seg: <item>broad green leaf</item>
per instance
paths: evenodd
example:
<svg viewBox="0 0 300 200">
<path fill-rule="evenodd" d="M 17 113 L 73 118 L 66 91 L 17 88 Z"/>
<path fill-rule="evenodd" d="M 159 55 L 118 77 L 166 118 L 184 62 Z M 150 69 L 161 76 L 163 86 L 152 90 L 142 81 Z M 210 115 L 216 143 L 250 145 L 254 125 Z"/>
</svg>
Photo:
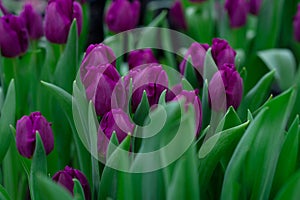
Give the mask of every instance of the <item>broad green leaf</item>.
<svg viewBox="0 0 300 200">
<path fill-rule="evenodd" d="M 267 98 L 270 92 L 271 85 L 275 74 L 275 72 L 273 69 L 272 71 L 266 74 L 245 96 L 242 101 L 240 107 L 239 105 L 238 111 L 239 115 L 243 117 L 244 118 L 246 117 L 247 111 L 248 109 L 253 112 L 260 107 Z"/>
<path fill-rule="evenodd" d="M 296 69 L 296 62 L 292 52 L 290 50 L 286 49 L 269 49 L 271 50 L 267 50 L 258 52 L 258 56 L 262 59 L 270 70 L 275 70 L 275 77 L 281 89 L 281 90 L 285 90 L 292 86 L 295 77 Z"/>
<path fill-rule="evenodd" d="M 272 195 L 274 196 L 277 192 L 286 182 L 290 177 L 296 170 L 297 164 L 297 160 L 299 156 L 298 154 L 299 144 L 299 117 L 297 116 L 291 126 L 288 132 L 287 133 L 286 138 L 281 150 L 277 165 L 276 171 L 274 177 L 272 189 Z"/>
<path fill-rule="evenodd" d="M 76 179 L 73 179 L 74 185 L 73 191 L 74 193 L 74 200 L 85 200 L 85 197 L 83 189 L 80 182 Z"/>
<path fill-rule="evenodd" d="M 30 194 L 31 198 L 34 200 L 42 200 L 44 194 L 40 192 L 37 180 L 37 174 L 41 174 L 46 175 L 47 173 L 47 165 L 46 154 L 40 134 L 37 131 L 36 133 L 36 145 L 33 157 L 32 159 L 29 182 Z"/>
<path fill-rule="evenodd" d="M 292 107 L 294 103 L 295 91 L 296 90 L 290 89 L 268 102 L 260 112 L 254 119 L 247 129 L 236 148 L 225 173 L 221 197 L 221 199 L 268 199 L 270 194 L 272 183 L 276 168 L 276 164 L 278 160 L 281 148 L 284 141 L 284 130 Z"/>
<path fill-rule="evenodd" d="M 40 174 L 37 174 L 36 177 L 37 189 L 42 195 L 43 199 L 47 198 L 47 200 L 59 200 L 57 199 L 71 200 L 73 199 L 70 192 L 68 191 L 62 186 L 56 183 L 44 175 Z"/>
<path fill-rule="evenodd" d="M 289 120 L 293 120 L 296 116 L 296 115 L 300 115 L 300 105 L 299 107 L 300 103 L 300 68 L 298 65 L 298 70 L 294 81 L 296 86 L 297 92 L 296 96 L 295 105 L 293 109 L 291 115 L 291 119 Z"/>
<path fill-rule="evenodd" d="M 133 121 L 138 125 L 143 126 L 146 118 L 148 116 L 150 107 L 148 100 L 147 94 L 145 90 L 143 91 L 143 95 L 140 103 L 137 108 L 133 118 Z"/>
<path fill-rule="evenodd" d="M 8 193 L 2 185 L 0 183 L 0 199 L 3 200 L 10 200 L 11 199 Z"/>
<path fill-rule="evenodd" d="M 239 117 L 236 112 L 232 106 L 230 106 L 225 115 L 221 120 L 218 125 L 217 129 L 215 130 L 218 132 L 240 125 L 242 123 Z"/>
<path fill-rule="evenodd" d="M 1 137 L 0 144 L 0 163 L 1 163 L 9 147 L 11 140 L 11 138 L 10 125 L 15 123 L 16 100 L 15 89 L 14 80 L 11 80 L 10 84 L 9 85 L 6 97 L 2 109 L 1 107 L 0 122 L 0 139 Z"/>
<path fill-rule="evenodd" d="M 276 200 L 288 200 L 286 199 L 293 200 L 298 200 L 300 195 L 300 189 L 299 191 L 300 183 L 300 170 L 297 171 L 297 172 L 292 175 L 292 176 L 281 189 L 275 199 Z"/>
</svg>

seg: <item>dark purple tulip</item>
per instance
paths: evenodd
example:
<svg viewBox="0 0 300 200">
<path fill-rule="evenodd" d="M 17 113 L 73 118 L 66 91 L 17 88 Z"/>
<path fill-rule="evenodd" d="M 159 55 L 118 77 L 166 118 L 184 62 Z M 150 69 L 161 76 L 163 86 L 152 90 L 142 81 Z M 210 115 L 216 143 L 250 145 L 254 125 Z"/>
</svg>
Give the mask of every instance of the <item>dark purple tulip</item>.
<svg viewBox="0 0 300 200">
<path fill-rule="evenodd" d="M 28 116 L 23 116 L 21 119 L 17 121 L 16 130 L 16 145 L 18 150 L 21 155 L 25 157 L 30 158 L 32 157 L 35 149 L 36 139 L 36 131 L 38 131 L 40 135 L 47 155 L 53 150 L 54 146 L 54 140 L 51 125 L 41 114 L 40 112 L 33 112 Z"/>
<path fill-rule="evenodd" d="M 86 200 L 90 200 L 91 198 L 91 193 L 89 184 L 87 179 L 84 174 L 80 171 L 76 169 L 74 169 L 68 166 L 66 166 L 64 170 L 58 171 L 57 174 L 56 172 L 52 178 L 53 180 L 61 185 L 67 189 L 73 195 L 74 184 L 73 179 L 76 178 L 80 183 L 83 189 L 85 197 Z"/>
<path fill-rule="evenodd" d="M 73 0 L 50 0 L 46 8 L 45 23 L 45 35 L 48 40 L 53 43 L 63 44 L 67 42 L 67 39 L 71 24 L 74 18 L 77 20 L 78 34 L 79 35 L 81 31 L 82 25 L 82 9 L 80 3 L 77 2 Z"/>
<path fill-rule="evenodd" d="M 9 14 L 0 17 L 0 44 L 1 54 L 5 57 L 15 57 L 25 53 L 28 48 L 29 42 L 28 33 L 25 25 L 23 21 L 20 17 Z"/>
<path fill-rule="evenodd" d="M 262 0 L 250 0 L 249 3 L 249 12 L 253 14 L 254 15 L 258 15 L 259 11 L 261 6 Z"/>
<path fill-rule="evenodd" d="M 222 68 L 217 72 L 215 73 L 210 82 L 208 88 L 211 105 L 214 110 L 222 110 L 227 109 L 231 106 L 232 106 L 236 109 L 238 108 L 241 102 L 243 94 L 243 81 L 239 74 L 235 69 L 234 65 L 232 64 L 224 64 Z M 226 100 L 226 105 L 225 102 L 225 98 Z"/>
<path fill-rule="evenodd" d="M 177 0 L 177 2 L 176 0 L 171 8 L 170 7 L 169 13 L 169 17 L 171 26 L 176 29 L 180 29 L 185 30 L 187 29 L 187 25 L 185 20 L 185 16 L 183 8 L 181 2 Z"/>
<path fill-rule="evenodd" d="M 300 4 L 299 2 L 297 9 L 298 7 L 296 15 L 294 16 L 293 23 L 294 33 L 294 37 L 296 40 L 296 41 L 300 42 Z"/>
<path fill-rule="evenodd" d="M 201 3 L 207 0 L 189 0 L 190 2 L 197 3 Z"/>
<path fill-rule="evenodd" d="M 235 59 L 236 53 L 234 49 L 229 45 L 227 41 L 222 39 L 216 38 L 214 38 L 212 42 L 211 52 L 214 60 L 219 69 L 226 63 L 233 64 L 235 63 Z"/>
<path fill-rule="evenodd" d="M 145 65 L 141 67 L 130 70 L 128 74 L 124 77 L 124 81 L 128 92 L 130 78 L 132 78 L 132 90 L 133 94 L 132 95 L 131 104 L 132 112 L 135 112 L 136 109 L 140 103 L 143 95 L 143 91 L 146 91 L 148 100 L 150 106 L 157 104 L 159 100 L 161 94 L 164 90 L 168 89 L 168 78 L 166 73 L 163 69 L 161 65 L 157 64 L 150 64 L 146 66 Z"/>
<path fill-rule="evenodd" d="M 20 17 L 24 20 L 26 27 L 28 31 L 29 37 L 32 39 L 38 39 L 43 36 L 43 20 L 41 15 L 35 11 L 33 6 L 30 4 L 25 4 L 21 13 L 20 12 Z"/>
<path fill-rule="evenodd" d="M 80 69 L 80 74 L 81 80 L 83 80 L 89 68 L 108 64 L 112 64 L 114 67 L 116 64 L 116 57 L 113 51 L 110 47 L 101 43 L 99 44 L 92 44 L 87 48 L 85 56 L 81 64 Z"/>
<path fill-rule="evenodd" d="M 230 26 L 233 28 L 237 28 L 242 26 L 246 24 L 247 19 L 248 7 L 248 3 L 244 0 L 226 0 L 225 5 L 225 9 L 227 10 L 229 17 L 230 22 Z"/>
<path fill-rule="evenodd" d="M 196 128 L 195 126 L 196 131 L 196 135 L 198 134 L 201 128 L 202 124 L 202 111 L 201 102 L 198 96 L 198 90 L 191 91 L 183 90 L 175 97 L 175 100 L 180 100 L 181 98 L 185 98 L 185 104 L 184 104 L 186 112 L 188 110 L 188 106 L 191 104 L 194 108 L 195 114 L 195 122 Z"/>
<path fill-rule="evenodd" d="M 131 69 L 138 66 L 145 64 L 155 63 L 159 63 L 158 62 L 153 53 L 151 49 L 140 49 L 142 50 L 137 50 L 131 51 L 128 55 L 128 61 L 129 69 Z"/>
<path fill-rule="evenodd" d="M 209 47 L 209 45 L 207 44 L 202 44 L 195 42 L 193 43 L 192 43 L 184 57 L 184 58 L 179 67 L 180 72 L 183 76 L 184 75 L 188 60 L 190 59 L 192 65 L 195 69 L 197 77 L 200 83 L 201 81 L 202 83 L 202 76 L 204 68 L 204 64 L 205 60 L 206 52 Z"/>
<path fill-rule="evenodd" d="M 140 10 L 140 2 L 137 0 L 133 0 L 133 3 L 128 0 L 114 0 L 111 4 L 106 14 L 105 21 L 110 31 L 117 33 L 135 28 L 137 25 L 139 20 Z"/>
</svg>

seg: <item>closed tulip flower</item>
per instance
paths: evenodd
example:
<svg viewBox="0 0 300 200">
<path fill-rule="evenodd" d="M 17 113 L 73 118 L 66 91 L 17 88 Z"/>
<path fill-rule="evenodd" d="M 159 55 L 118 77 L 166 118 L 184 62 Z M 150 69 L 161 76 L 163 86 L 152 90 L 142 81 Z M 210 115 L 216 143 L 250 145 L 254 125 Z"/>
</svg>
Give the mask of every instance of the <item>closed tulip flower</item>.
<svg viewBox="0 0 300 200">
<path fill-rule="evenodd" d="M 169 12 L 169 16 L 171 27 L 172 27 L 176 29 L 186 30 L 187 29 L 187 25 L 186 23 L 184 11 L 182 5 L 180 1 L 175 1 L 173 5 L 170 9 Z"/>
<path fill-rule="evenodd" d="M 66 43 L 71 24 L 74 18 L 77 20 L 78 34 L 79 35 L 81 31 L 82 25 L 82 9 L 80 3 L 77 2 L 73 0 L 50 0 L 46 8 L 45 23 L 45 35 L 47 39 L 51 42 L 59 44 L 63 44 Z"/>
<path fill-rule="evenodd" d="M 230 26 L 233 28 L 237 28 L 242 26 L 246 24 L 248 11 L 248 3 L 244 0 L 226 0 L 225 4 L 225 8 L 227 11 L 229 16 Z"/>
<path fill-rule="evenodd" d="M 213 109 L 218 110 L 224 110 L 224 108 L 228 109 L 231 105 L 232 106 L 236 109 L 238 108 L 241 102 L 243 94 L 243 81 L 239 74 L 235 69 L 234 65 L 232 64 L 224 64 L 222 68 L 217 72 L 215 73 L 210 82 L 208 88 L 211 105 Z M 225 98 L 226 100 L 226 105 L 225 102 Z"/>
<path fill-rule="evenodd" d="M 28 48 L 29 42 L 28 33 L 25 25 L 23 21 L 20 17 L 9 14 L 0 17 L 0 44 L 1 54 L 5 57 L 16 57 L 26 52 Z"/>
<path fill-rule="evenodd" d="M 128 0 L 113 0 L 106 14 L 105 21 L 110 31 L 117 33 L 135 28 L 137 25 L 139 20 L 140 10 L 140 2 L 137 0 L 133 0 L 133 3 Z"/>
<path fill-rule="evenodd" d="M 257 15 L 259 12 L 261 6 L 262 0 L 250 0 L 249 3 L 249 12 L 254 15 Z"/>
<path fill-rule="evenodd" d="M 16 130 L 16 145 L 18 150 L 21 155 L 25 157 L 30 158 L 32 157 L 35 149 L 36 139 L 36 131 L 38 131 L 40 135 L 47 155 L 53 150 L 54 146 L 54 140 L 51 125 L 40 112 L 33 112 L 28 116 L 24 116 L 19 120 L 17 121 Z"/>
<path fill-rule="evenodd" d="M 220 68 L 226 63 L 233 64 L 235 63 L 235 59 L 236 53 L 234 49 L 229 45 L 227 41 L 222 39 L 216 38 L 214 38 L 212 42 L 212 48 L 211 50 L 212 56 L 218 68 Z"/>
<path fill-rule="evenodd" d="M 86 200 L 90 200 L 91 198 L 91 193 L 89 184 L 87 179 L 83 173 L 80 170 L 74 169 L 68 166 L 66 166 L 63 170 L 56 172 L 52 178 L 53 180 L 64 187 L 73 194 L 74 184 L 74 183 L 73 179 L 76 178 L 80 183 L 83 189 L 85 197 Z"/>
<path fill-rule="evenodd" d="M 43 36 L 43 20 L 41 15 L 35 11 L 34 7 L 30 4 L 25 4 L 21 13 L 20 12 L 20 16 L 24 21 L 30 38 L 36 40 L 34 39 L 38 39 Z"/>
<path fill-rule="evenodd" d="M 295 16 L 294 15 L 293 23 L 294 33 L 294 37 L 296 40 L 296 41 L 300 42 L 300 4 L 299 2 L 297 12 Z"/>
<path fill-rule="evenodd" d="M 139 50 L 135 50 L 130 52 L 128 56 L 128 61 L 129 69 L 131 69 L 138 66 L 145 64 L 155 63 L 159 63 L 158 62 L 153 53 L 151 49 L 143 49 Z"/>
</svg>

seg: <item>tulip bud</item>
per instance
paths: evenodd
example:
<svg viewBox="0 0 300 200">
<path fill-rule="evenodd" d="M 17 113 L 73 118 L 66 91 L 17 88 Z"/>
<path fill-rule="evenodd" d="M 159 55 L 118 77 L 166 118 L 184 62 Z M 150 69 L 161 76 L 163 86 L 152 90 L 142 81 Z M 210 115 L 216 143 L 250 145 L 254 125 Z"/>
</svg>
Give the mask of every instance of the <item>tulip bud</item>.
<svg viewBox="0 0 300 200">
<path fill-rule="evenodd" d="M 64 170 L 58 171 L 57 174 L 56 172 L 52 178 L 54 181 L 58 183 L 64 187 L 73 194 L 74 186 L 74 184 L 73 179 L 76 178 L 80 183 L 84 192 L 85 198 L 86 200 L 90 200 L 91 198 L 91 193 L 89 184 L 87 179 L 84 174 L 80 171 L 76 169 L 74 169 L 68 166 L 66 166 Z"/>
<path fill-rule="evenodd" d="M 185 16 L 183 8 L 181 2 L 177 0 L 177 2 L 176 0 L 171 8 L 170 7 L 169 14 L 170 24 L 172 28 L 185 30 L 187 29 L 187 25 L 185 20 Z"/>
<path fill-rule="evenodd" d="M 28 48 L 29 42 L 28 33 L 24 23 L 22 19 L 19 17 L 9 14 L 0 17 L 0 44 L 1 54 L 5 57 L 15 57 L 25 53 Z"/>
<path fill-rule="evenodd" d="M 297 9 L 298 7 L 296 15 L 294 16 L 293 23 L 294 33 L 294 37 L 296 40 L 296 41 L 300 42 L 300 4 L 299 2 Z"/>
<path fill-rule="evenodd" d="M 33 154 L 35 149 L 36 137 L 36 131 L 38 131 L 40 135 L 47 155 L 53 150 L 54 146 L 54 140 L 51 125 L 41 114 L 40 112 L 34 112 L 27 116 L 23 116 L 21 119 L 17 121 L 16 130 L 16 145 L 19 152 L 22 156 L 29 158 L 31 158 Z"/>
<path fill-rule="evenodd" d="M 248 11 L 248 5 L 246 1 L 244 0 L 226 0 L 225 5 L 225 9 L 227 10 L 229 17 L 230 22 L 230 26 L 233 28 L 237 28 L 242 26 L 246 24 Z"/>
<path fill-rule="evenodd" d="M 38 39 L 43 36 L 43 20 L 41 15 L 35 11 L 32 5 L 30 4 L 25 4 L 23 8 L 23 10 L 20 14 L 20 17 L 24 20 L 26 27 L 28 31 L 29 37 L 32 39 Z"/>
<path fill-rule="evenodd" d="M 234 65 L 232 64 L 224 64 L 222 68 L 217 72 L 214 74 L 209 84 L 208 88 L 210 101 L 212 108 L 219 111 L 222 110 L 227 109 L 231 106 L 232 106 L 236 109 L 238 108 L 241 102 L 243 94 L 243 81 L 239 74 L 235 69 Z M 225 102 L 225 98 L 226 100 L 226 105 Z"/>
<path fill-rule="evenodd" d="M 195 127 L 196 135 L 198 134 L 201 128 L 202 124 L 202 111 L 201 102 L 198 96 L 198 90 L 190 91 L 182 90 L 175 98 L 174 100 L 179 100 L 182 98 L 186 99 L 185 100 L 185 105 L 184 103 L 185 111 L 188 111 L 188 106 L 191 104 L 193 106 L 195 113 Z"/>
<path fill-rule="evenodd" d="M 77 2 L 73 0 L 50 0 L 46 8 L 45 23 L 45 35 L 47 39 L 51 42 L 55 43 L 62 44 L 66 43 L 71 24 L 74 18 L 77 20 L 78 34 L 79 35 L 81 31 L 82 25 L 82 9 L 80 3 Z"/>
<path fill-rule="evenodd" d="M 236 53 L 228 43 L 227 41 L 222 39 L 216 38 L 214 38 L 212 42 L 212 48 L 211 50 L 212 56 L 218 68 L 222 67 L 225 63 L 233 64 L 235 63 L 235 59 Z"/>
<path fill-rule="evenodd" d="M 139 50 L 135 50 L 130 52 L 128 56 L 128 61 L 129 69 L 131 69 L 138 66 L 145 64 L 155 63 L 159 63 L 158 62 L 153 53 L 151 49 L 143 49 Z"/>
<path fill-rule="evenodd" d="M 110 31 L 117 33 L 135 28 L 137 25 L 139 20 L 140 10 L 140 3 L 138 0 L 134 0 L 131 4 L 131 2 L 127 0 L 114 0 L 111 4 L 106 14 L 105 21 Z"/>
<path fill-rule="evenodd" d="M 249 3 L 249 12 L 254 15 L 257 15 L 259 12 L 261 5 L 262 1 L 260 0 L 250 0 Z"/>
</svg>

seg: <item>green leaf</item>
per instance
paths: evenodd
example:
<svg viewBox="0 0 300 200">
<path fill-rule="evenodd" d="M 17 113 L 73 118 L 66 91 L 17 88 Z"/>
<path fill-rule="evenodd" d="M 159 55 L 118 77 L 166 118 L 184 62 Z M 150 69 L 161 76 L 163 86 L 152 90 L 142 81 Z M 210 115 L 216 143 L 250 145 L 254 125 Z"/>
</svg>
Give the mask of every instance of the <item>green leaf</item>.
<svg viewBox="0 0 300 200">
<path fill-rule="evenodd" d="M 284 130 L 292 107 L 294 103 L 295 91 L 296 90 L 290 89 L 268 102 L 255 118 L 247 129 L 236 148 L 225 173 L 221 197 L 221 199 L 267 199 L 269 198 L 273 177 L 275 173 L 276 165 L 284 139 Z"/>
<path fill-rule="evenodd" d="M 0 163 L 1 163 L 9 147 L 11 139 L 11 134 L 9 125 L 12 124 L 12 126 L 15 122 L 16 101 L 14 80 L 12 79 L 9 85 L 6 97 L 2 109 L 1 107 L 0 124 L 0 139 L 1 137 L 0 144 Z"/>
<path fill-rule="evenodd" d="M 11 199 L 8 193 L 2 185 L 0 183 L 0 199 L 3 200 L 10 200 Z"/>
<path fill-rule="evenodd" d="M 66 190 L 63 186 L 59 185 L 44 175 L 40 174 L 37 174 L 36 179 L 37 186 L 37 190 L 41 193 L 43 197 L 42 199 L 45 199 L 45 197 L 49 200 L 59 200 L 57 199 L 71 200 L 73 199 L 69 191 Z"/>
<path fill-rule="evenodd" d="M 215 130 L 218 132 L 237 126 L 241 124 L 241 121 L 239 117 L 236 112 L 232 106 L 230 106 L 225 115 L 221 120 L 218 125 L 217 129 Z"/>
<path fill-rule="evenodd" d="M 203 115 L 202 120 L 202 127 L 206 127 L 208 126 L 210 122 L 211 114 L 209 105 L 208 88 L 208 81 L 206 78 L 204 81 L 202 95 L 202 117 Z"/>
<path fill-rule="evenodd" d="M 257 84 L 246 94 L 241 103 L 241 104 L 238 109 L 239 116 L 241 116 L 245 118 L 247 113 L 247 109 L 253 112 L 259 108 L 268 97 L 275 73 L 274 69 L 272 71 L 263 76 Z"/>
<path fill-rule="evenodd" d="M 286 138 L 281 150 L 277 165 L 276 171 L 274 177 L 272 189 L 272 191 L 273 197 L 281 187 L 285 184 L 292 174 L 296 171 L 298 155 L 299 143 L 299 117 L 297 116 L 291 126 L 286 136 Z"/>
<path fill-rule="evenodd" d="M 196 70 L 194 66 L 193 66 L 191 61 L 191 57 L 189 55 L 188 60 L 186 63 L 185 72 L 184 70 L 184 75 L 185 77 L 188 81 L 194 88 L 198 88 L 200 87 L 199 82 L 196 76 Z"/>
<path fill-rule="evenodd" d="M 46 175 L 47 173 L 47 165 L 46 154 L 43 143 L 41 139 L 40 135 L 37 131 L 36 134 L 36 145 L 34 153 L 32 160 L 31 168 L 30 173 L 29 187 L 30 189 L 30 195 L 33 200 L 38 200 L 43 199 L 43 193 L 40 193 L 40 192 L 37 180 L 36 178 L 37 174 L 41 174 Z"/>
<path fill-rule="evenodd" d="M 133 121 L 138 125 L 143 126 L 144 124 L 144 122 L 149 113 L 150 106 L 148 100 L 147 94 L 145 90 L 143 91 L 143 95 L 140 103 L 137 108 L 133 118 Z"/>
<path fill-rule="evenodd" d="M 206 78 L 209 82 L 213 76 L 218 70 L 218 68 L 213 58 L 212 59 L 211 48 L 209 48 L 206 53 L 205 61 L 204 64 L 204 68 L 203 79 L 206 80 Z"/>
<path fill-rule="evenodd" d="M 66 46 L 57 64 L 54 74 L 54 83 L 61 87 L 68 92 L 71 93 L 72 89 L 72 84 L 75 79 L 75 77 L 77 73 L 79 56 L 78 55 L 78 35 L 77 31 L 76 20 L 74 19 L 70 28 L 70 29 Z"/>
<path fill-rule="evenodd" d="M 292 52 L 290 50 L 286 49 L 269 49 L 271 50 L 267 50 L 258 52 L 258 56 L 262 59 L 270 70 L 275 70 L 275 77 L 279 85 L 281 90 L 285 90 L 292 86 L 295 77 L 296 69 L 296 62 Z"/>
<path fill-rule="evenodd" d="M 83 189 L 80 182 L 76 179 L 73 179 L 74 185 L 73 191 L 74 193 L 74 200 L 85 200 L 85 197 Z"/>
<path fill-rule="evenodd" d="M 277 195 L 275 199 L 276 200 L 287 200 L 285 199 L 294 200 L 298 200 L 300 195 L 299 186 L 300 188 L 300 170 L 298 170 L 296 174 L 295 172 L 292 176 L 281 189 Z"/>
<path fill-rule="evenodd" d="M 162 12 L 160 12 L 160 14 L 150 23 L 149 23 L 148 27 L 158 27 L 161 23 L 162 25 L 162 23 L 165 19 L 168 13 L 166 10 L 162 10 Z"/>
</svg>

